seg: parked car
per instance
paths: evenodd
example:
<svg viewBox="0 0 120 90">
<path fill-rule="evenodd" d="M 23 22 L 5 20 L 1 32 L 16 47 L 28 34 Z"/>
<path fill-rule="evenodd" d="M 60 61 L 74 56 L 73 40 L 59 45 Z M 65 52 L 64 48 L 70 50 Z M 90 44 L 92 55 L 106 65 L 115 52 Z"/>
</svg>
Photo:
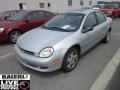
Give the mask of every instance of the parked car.
<svg viewBox="0 0 120 90">
<path fill-rule="evenodd" d="M 0 13 L 0 21 L 3 21 L 12 16 L 18 13 L 19 12 L 21 11 L 19 10 L 12 10 L 8 11 L 5 11 Z"/>
<path fill-rule="evenodd" d="M 80 9 L 91 9 L 91 7 L 83 7 Z"/>
<path fill-rule="evenodd" d="M 83 54 L 99 42 L 102 41 L 106 43 L 109 42 L 112 25 L 112 19 L 108 17 L 107 17 L 102 13 L 98 11 L 94 10 L 86 9 L 87 10 L 71 11 L 61 12 L 60 14 L 56 16 L 41 27 L 34 29 L 26 33 L 19 38 L 16 45 L 15 44 L 15 49 L 17 57 L 17 60 L 23 65 L 27 67 L 38 71 L 45 72 L 49 72 L 62 68 L 64 71 L 69 72 L 73 70 L 76 66 L 78 62 L 80 56 Z"/>
<path fill-rule="evenodd" d="M 120 16 L 120 9 L 119 4 L 106 4 L 101 8 L 100 7 L 99 11 L 103 12 L 106 16 L 114 18 L 115 17 L 116 17 Z"/>
<path fill-rule="evenodd" d="M 29 11 L 21 10 L 23 11 L 21 11 L 17 14 L 9 18 L 5 21 L 0 22 L 0 41 L 4 41 L 8 40 L 9 42 L 16 43 L 17 40 L 21 34 L 30 30 L 34 28 L 38 27 L 43 24 L 47 21 L 51 19 L 54 15 L 53 13 L 46 11 L 39 10 Z"/>
<path fill-rule="evenodd" d="M 92 9 L 98 10 L 104 6 L 104 4 L 96 4 L 98 5 L 94 5 L 93 4 Z"/>
</svg>

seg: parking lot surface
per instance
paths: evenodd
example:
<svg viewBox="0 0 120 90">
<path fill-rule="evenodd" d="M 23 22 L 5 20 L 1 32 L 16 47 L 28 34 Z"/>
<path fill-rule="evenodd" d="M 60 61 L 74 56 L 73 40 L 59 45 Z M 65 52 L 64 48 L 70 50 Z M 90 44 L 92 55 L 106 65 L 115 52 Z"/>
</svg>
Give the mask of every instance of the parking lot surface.
<svg viewBox="0 0 120 90">
<path fill-rule="evenodd" d="M 116 71 L 114 75 L 108 85 L 106 89 L 107 90 L 120 90 L 120 64 Z"/>
<path fill-rule="evenodd" d="M 65 73 L 60 70 L 54 72 L 48 73 L 43 73 L 32 70 L 24 67 L 19 64 L 16 59 L 14 52 L 14 46 L 13 44 L 3 43 L 1 41 L 0 46 L 0 73 L 3 74 L 30 74 L 31 76 L 31 90 L 89 90 L 92 85 L 100 74 L 104 68 L 108 63 L 110 61 L 114 54 L 120 46 L 120 26 L 120 19 L 116 19 L 114 20 L 113 21 L 113 26 L 112 30 L 111 41 L 107 44 L 100 43 L 91 50 L 81 57 L 81 58 L 76 68 L 76 69 L 69 73 Z"/>
</svg>

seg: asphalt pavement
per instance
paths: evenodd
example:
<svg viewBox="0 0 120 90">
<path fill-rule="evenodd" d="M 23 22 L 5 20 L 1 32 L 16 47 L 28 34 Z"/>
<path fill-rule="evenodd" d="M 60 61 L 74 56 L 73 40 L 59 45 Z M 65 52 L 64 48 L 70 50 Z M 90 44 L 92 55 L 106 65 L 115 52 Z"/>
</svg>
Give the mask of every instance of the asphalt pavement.
<svg viewBox="0 0 120 90">
<path fill-rule="evenodd" d="M 106 88 L 106 90 L 120 90 L 120 64 L 116 71 L 114 75 Z"/>
<path fill-rule="evenodd" d="M 113 21 L 113 25 L 112 32 L 111 41 L 107 44 L 99 43 L 101 44 L 96 45 L 93 49 L 89 51 L 84 55 L 81 58 L 79 62 L 77 67 L 71 72 L 69 73 L 65 73 L 60 70 L 49 73 L 43 73 L 32 70 L 22 66 L 17 62 L 14 52 L 14 46 L 13 44 L 5 43 L 0 43 L 0 73 L 3 74 L 30 74 L 31 76 L 31 90 L 89 90 L 92 85 L 98 77 L 103 70 L 105 66 L 106 66 L 120 46 L 120 19 L 117 19 Z"/>
</svg>

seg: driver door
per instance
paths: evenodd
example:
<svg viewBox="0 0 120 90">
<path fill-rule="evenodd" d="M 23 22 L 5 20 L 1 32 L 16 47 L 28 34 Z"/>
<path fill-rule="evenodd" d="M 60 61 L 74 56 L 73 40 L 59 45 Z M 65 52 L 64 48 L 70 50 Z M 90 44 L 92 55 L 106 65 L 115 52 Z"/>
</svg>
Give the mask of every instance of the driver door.
<svg viewBox="0 0 120 90">
<path fill-rule="evenodd" d="M 99 28 L 97 25 L 98 25 L 95 14 L 93 11 L 92 13 L 90 13 L 87 17 L 83 26 L 82 31 L 83 43 L 84 47 L 83 48 L 84 52 L 91 48 L 92 47 L 100 40 L 99 35 L 99 31 L 100 33 Z"/>
</svg>

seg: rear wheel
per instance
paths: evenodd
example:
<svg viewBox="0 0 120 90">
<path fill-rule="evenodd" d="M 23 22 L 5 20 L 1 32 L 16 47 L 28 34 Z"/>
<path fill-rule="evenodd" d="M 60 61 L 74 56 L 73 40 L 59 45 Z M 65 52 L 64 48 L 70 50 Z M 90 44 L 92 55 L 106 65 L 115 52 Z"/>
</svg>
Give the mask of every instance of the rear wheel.
<svg viewBox="0 0 120 90">
<path fill-rule="evenodd" d="M 76 66 L 78 62 L 79 56 L 79 52 L 77 48 L 72 48 L 70 49 L 69 49 L 64 58 L 62 65 L 62 70 L 66 72 L 69 72 L 73 70 Z"/>
<path fill-rule="evenodd" d="M 10 32 L 8 36 L 8 39 L 10 43 L 16 43 L 21 34 L 21 32 L 17 30 L 14 30 Z"/>
<path fill-rule="evenodd" d="M 110 41 L 111 35 L 111 31 L 109 30 L 106 35 L 104 39 L 103 40 L 104 43 L 108 43 Z"/>
</svg>

